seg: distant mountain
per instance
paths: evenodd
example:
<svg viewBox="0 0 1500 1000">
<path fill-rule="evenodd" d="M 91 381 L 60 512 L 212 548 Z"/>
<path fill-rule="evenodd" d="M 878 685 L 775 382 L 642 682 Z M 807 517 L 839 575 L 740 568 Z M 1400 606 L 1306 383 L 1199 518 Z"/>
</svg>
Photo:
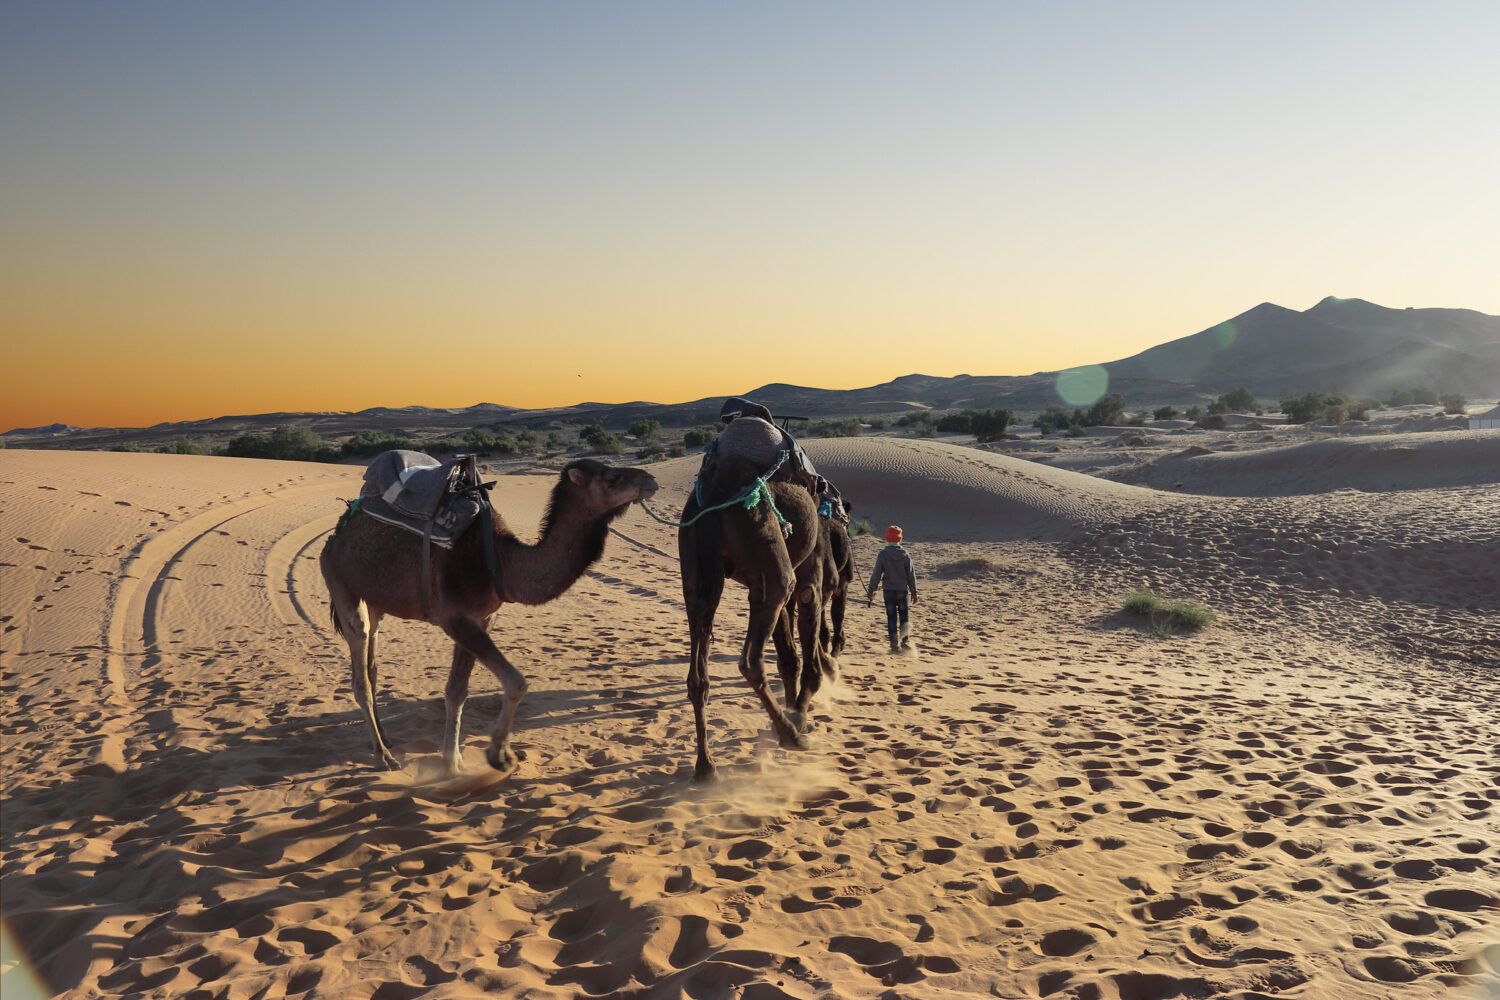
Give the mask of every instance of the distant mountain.
<svg viewBox="0 0 1500 1000">
<path fill-rule="evenodd" d="M 1500 393 L 1500 318 L 1469 310 L 1439 309 L 1391 309 L 1361 300 L 1328 298 L 1302 313 L 1267 302 L 1209 329 L 1105 365 L 1112 378 L 1185 383 L 1213 395 L 1242 384 L 1264 399 L 1312 390 L 1343 391 L 1355 396 L 1384 397 L 1396 389 L 1423 388 L 1483 397 Z"/>
<path fill-rule="evenodd" d="M 1103 365 L 1109 375 L 1108 391 L 1122 393 L 1133 411 L 1169 404 L 1189 407 L 1243 385 L 1266 403 L 1311 390 L 1345 392 L 1357 397 L 1387 398 L 1394 390 L 1420 388 L 1483 399 L 1500 397 L 1500 317 L 1460 309 L 1391 309 L 1361 300 L 1327 298 L 1303 313 L 1267 302 L 1206 330 Z M 102 449 L 129 442 L 151 449 L 185 437 L 221 444 L 238 435 L 294 422 L 334 441 L 369 428 L 418 439 L 458 435 L 471 428 L 565 430 L 596 422 L 616 431 L 643 417 L 657 420 L 667 427 L 684 427 L 715 422 L 724 398 L 715 396 L 677 404 L 585 402 L 566 407 L 527 410 L 486 402 L 468 408 L 374 407 L 356 412 L 274 413 L 160 424 L 147 429 L 77 428 L 62 424 L 6 431 L 4 440 L 14 447 Z M 1029 422 L 1032 414 L 1059 403 L 1056 371 L 1022 376 L 931 376 L 913 373 L 865 389 L 835 390 L 775 382 L 739 393 L 766 404 L 775 414 L 817 418 L 897 414 L 915 409 L 1009 408 Z"/>
</svg>

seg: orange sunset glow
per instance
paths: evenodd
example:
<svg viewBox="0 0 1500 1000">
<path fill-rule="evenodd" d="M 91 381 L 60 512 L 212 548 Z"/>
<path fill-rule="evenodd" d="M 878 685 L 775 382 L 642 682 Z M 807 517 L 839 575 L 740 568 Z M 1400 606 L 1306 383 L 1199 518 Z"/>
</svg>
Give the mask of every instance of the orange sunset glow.
<svg viewBox="0 0 1500 1000">
<path fill-rule="evenodd" d="M 634 10 L 628 7 L 275 5 L 9 5 L 0 16 L 5 225 L 0 231 L 8 391 L 0 402 L 0 429 L 38 425 L 133 426 L 244 413 L 489 402 L 528 408 L 641 399 L 667 403 L 747 391 L 771 381 L 847 389 L 910 374 L 1022 374 L 1114 360 L 1206 328 L 1268 299 L 1301 310 L 1334 293 L 1388 304 L 1500 310 L 1500 189 L 1493 183 L 1500 90 L 1488 49 L 1500 30 L 1500 9 L 1485 3 L 1360 8 L 1088 3 L 1060 8 L 968 3 L 921 9 L 879 3 Z"/>
</svg>

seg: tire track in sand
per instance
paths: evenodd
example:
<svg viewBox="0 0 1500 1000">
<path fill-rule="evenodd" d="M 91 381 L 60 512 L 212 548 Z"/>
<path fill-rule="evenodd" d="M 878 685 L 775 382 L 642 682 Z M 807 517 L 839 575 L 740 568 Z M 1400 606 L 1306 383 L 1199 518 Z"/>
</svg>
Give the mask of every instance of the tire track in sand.
<svg viewBox="0 0 1500 1000">
<path fill-rule="evenodd" d="M 329 485 L 320 483 L 291 487 L 214 506 L 158 532 L 141 537 L 122 562 L 118 575 L 114 577 L 106 603 L 106 618 L 102 640 L 104 648 L 104 687 L 108 700 L 118 708 L 120 720 L 136 714 L 129 690 L 132 679 L 131 658 L 155 655 L 160 625 L 160 606 L 165 584 L 191 548 L 235 519 L 282 502 L 292 495 L 327 490 Z M 124 736 L 122 724 L 107 726 L 99 752 L 101 761 L 113 768 L 124 769 Z"/>
</svg>

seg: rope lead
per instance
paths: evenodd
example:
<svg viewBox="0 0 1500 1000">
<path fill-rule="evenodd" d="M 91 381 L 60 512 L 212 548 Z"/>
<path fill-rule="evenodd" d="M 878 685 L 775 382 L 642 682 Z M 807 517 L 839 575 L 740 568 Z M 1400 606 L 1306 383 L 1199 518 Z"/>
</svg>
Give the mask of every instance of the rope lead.
<svg viewBox="0 0 1500 1000">
<path fill-rule="evenodd" d="M 639 498 L 635 501 L 647 514 L 660 523 L 670 527 L 680 528 L 689 526 L 708 514 L 740 503 L 747 511 L 752 510 L 763 500 L 779 522 L 784 537 L 791 537 L 794 526 L 779 512 L 766 481 L 777 472 L 788 456 L 788 452 L 783 451 L 780 460 L 764 475 L 756 480 L 743 491 L 723 503 L 702 509 L 691 519 L 680 522 L 664 519 L 654 512 Z"/>
</svg>

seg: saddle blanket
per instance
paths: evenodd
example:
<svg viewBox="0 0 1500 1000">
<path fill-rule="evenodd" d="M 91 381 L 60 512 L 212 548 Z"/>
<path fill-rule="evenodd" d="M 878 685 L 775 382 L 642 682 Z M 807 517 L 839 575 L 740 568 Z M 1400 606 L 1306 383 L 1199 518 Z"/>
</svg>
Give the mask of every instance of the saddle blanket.
<svg viewBox="0 0 1500 1000">
<path fill-rule="evenodd" d="M 406 450 L 392 450 L 378 455 L 367 467 L 360 493 L 360 509 L 380 521 L 407 529 L 419 535 L 428 535 L 435 544 L 448 549 L 469 528 L 485 503 L 474 493 L 479 489 L 471 460 L 460 458 L 441 463 L 423 453 Z"/>
</svg>

